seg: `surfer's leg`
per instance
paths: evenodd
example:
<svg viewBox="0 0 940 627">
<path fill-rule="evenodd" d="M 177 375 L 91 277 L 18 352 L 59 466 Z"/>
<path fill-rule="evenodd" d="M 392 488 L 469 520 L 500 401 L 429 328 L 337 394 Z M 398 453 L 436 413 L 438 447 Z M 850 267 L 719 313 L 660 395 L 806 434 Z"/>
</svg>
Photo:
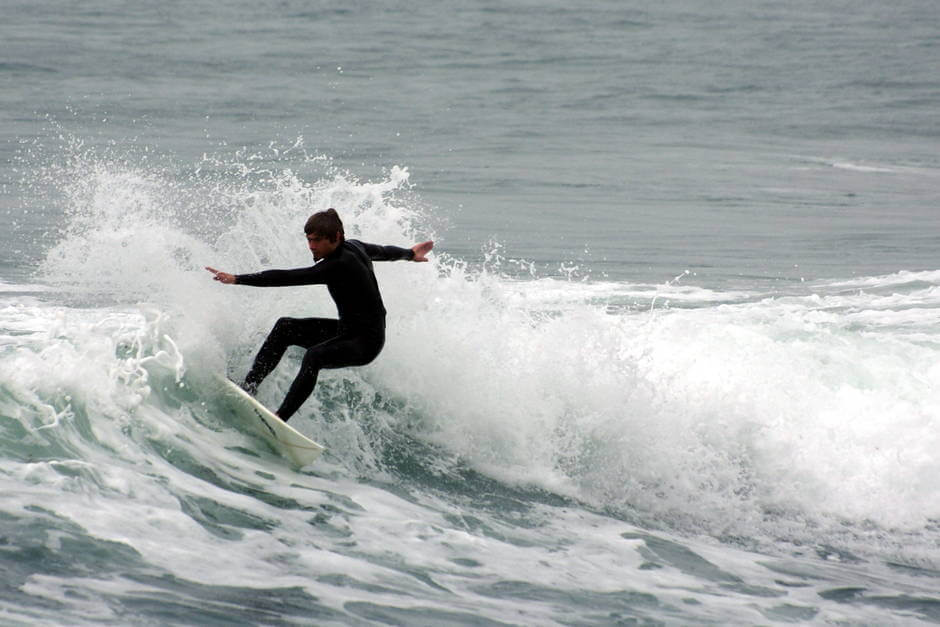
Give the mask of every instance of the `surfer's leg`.
<svg viewBox="0 0 940 627">
<path fill-rule="evenodd" d="M 259 385 L 276 367 L 288 347 L 293 345 L 308 348 L 321 343 L 337 334 L 339 321 L 325 318 L 308 318 L 302 319 L 283 317 L 277 321 L 259 351 L 242 385 L 244 389 L 254 396 Z"/>
<path fill-rule="evenodd" d="M 314 391 L 320 369 L 365 365 L 375 359 L 384 344 L 384 331 L 378 331 L 366 335 L 334 338 L 310 348 L 305 355 L 300 369 L 277 413 L 285 422 L 294 414 Z"/>
</svg>

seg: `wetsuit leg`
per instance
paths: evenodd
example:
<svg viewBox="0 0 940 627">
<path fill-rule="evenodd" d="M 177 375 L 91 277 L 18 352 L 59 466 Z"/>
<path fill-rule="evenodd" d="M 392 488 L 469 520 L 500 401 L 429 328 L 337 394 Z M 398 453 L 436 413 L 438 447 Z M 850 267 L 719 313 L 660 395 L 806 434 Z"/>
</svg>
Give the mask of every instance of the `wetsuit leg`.
<svg viewBox="0 0 940 627">
<path fill-rule="evenodd" d="M 308 349 L 298 373 L 277 413 L 285 422 L 294 414 L 313 392 L 320 370 L 369 364 L 378 355 L 384 344 L 384 332 L 379 330 L 370 333 L 335 337 Z"/>
<path fill-rule="evenodd" d="M 300 346 L 308 349 L 338 335 L 338 321 L 334 319 L 314 318 L 301 319 L 284 317 L 278 320 L 260 349 L 244 381 L 242 387 L 252 395 L 256 394 L 258 386 L 275 368 L 289 346 Z"/>
</svg>

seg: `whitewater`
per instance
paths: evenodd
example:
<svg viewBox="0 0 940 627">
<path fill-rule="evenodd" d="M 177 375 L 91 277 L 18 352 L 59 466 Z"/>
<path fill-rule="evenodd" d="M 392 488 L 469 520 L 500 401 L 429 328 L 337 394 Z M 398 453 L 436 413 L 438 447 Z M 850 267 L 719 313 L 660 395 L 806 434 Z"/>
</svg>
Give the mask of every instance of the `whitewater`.
<svg viewBox="0 0 940 627">
<path fill-rule="evenodd" d="M 252 166 L 251 158 L 214 165 L 243 172 L 224 183 L 200 162 L 185 179 L 141 163 L 76 149 L 68 160 L 36 169 L 37 184 L 59 189 L 69 212 L 30 283 L 3 283 L 0 290 L 1 552 L 7 569 L 0 606 L 8 624 L 177 623 L 608 624 L 622 622 L 884 622 L 937 619 L 939 489 L 937 485 L 940 271 L 919 271 L 792 284 L 774 291 L 697 288 L 686 271 L 660 284 L 535 275 L 530 265 L 490 249 L 474 264 L 440 252 L 429 265 L 376 264 L 389 315 L 387 349 L 365 368 L 328 371 L 292 424 L 328 447 L 323 460 L 299 471 L 227 418 L 214 374 L 242 375 L 269 327 L 281 315 L 335 315 L 324 289 L 249 290 L 215 285 L 202 267 L 209 263 L 238 272 L 309 264 L 301 226 L 310 212 L 340 205 L 350 236 L 403 245 L 433 233 L 404 167 L 368 182 L 324 164 L 319 179 Z M 258 394 L 271 407 L 282 397 L 300 360 L 292 351 Z"/>
</svg>

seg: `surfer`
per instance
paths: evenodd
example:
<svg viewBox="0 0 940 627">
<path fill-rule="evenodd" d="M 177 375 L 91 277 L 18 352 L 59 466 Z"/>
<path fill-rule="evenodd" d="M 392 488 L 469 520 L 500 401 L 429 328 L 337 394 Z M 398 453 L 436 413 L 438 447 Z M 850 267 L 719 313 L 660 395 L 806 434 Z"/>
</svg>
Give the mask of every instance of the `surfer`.
<svg viewBox="0 0 940 627">
<path fill-rule="evenodd" d="M 220 283 L 268 287 L 325 284 L 336 305 L 339 319 L 282 317 L 276 323 L 260 349 L 242 385 L 245 390 L 254 396 L 264 378 L 274 370 L 288 347 L 293 345 L 307 348 L 299 371 L 276 414 L 286 422 L 312 394 L 320 369 L 365 365 L 374 360 L 383 348 L 385 337 L 385 310 L 372 266 L 373 261 L 411 260 L 417 262 L 428 262 L 426 255 L 433 247 L 432 240 L 417 244 L 410 248 L 383 246 L 345 239 L 343 225 L 337 212 L 333 208 L 313 214 L 307 221 L 304 228 L 308 245 L 315 262 L 314 266 L 287 270 L 269 270 L 251 274 L 232 274 L 206 267 Z"/>
</svg>

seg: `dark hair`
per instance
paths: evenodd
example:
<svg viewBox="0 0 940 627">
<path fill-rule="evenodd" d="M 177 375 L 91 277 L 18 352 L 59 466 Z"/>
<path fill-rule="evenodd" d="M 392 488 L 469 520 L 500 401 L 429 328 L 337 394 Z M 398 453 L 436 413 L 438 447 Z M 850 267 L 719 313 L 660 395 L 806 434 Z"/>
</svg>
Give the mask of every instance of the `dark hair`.
<svg viewBox="0 0 940 627">
<path fill-rule="evenodd" d="M 337 237 L 344 238 L 344 231 L 342 222 L 337 212 L 332 208 L 312 214 L 305 223 L 304 230 L 307 235 L 313 234 L 313 235 L 325 238 L 332 242 L 337 241 Z"/>
</svg>

